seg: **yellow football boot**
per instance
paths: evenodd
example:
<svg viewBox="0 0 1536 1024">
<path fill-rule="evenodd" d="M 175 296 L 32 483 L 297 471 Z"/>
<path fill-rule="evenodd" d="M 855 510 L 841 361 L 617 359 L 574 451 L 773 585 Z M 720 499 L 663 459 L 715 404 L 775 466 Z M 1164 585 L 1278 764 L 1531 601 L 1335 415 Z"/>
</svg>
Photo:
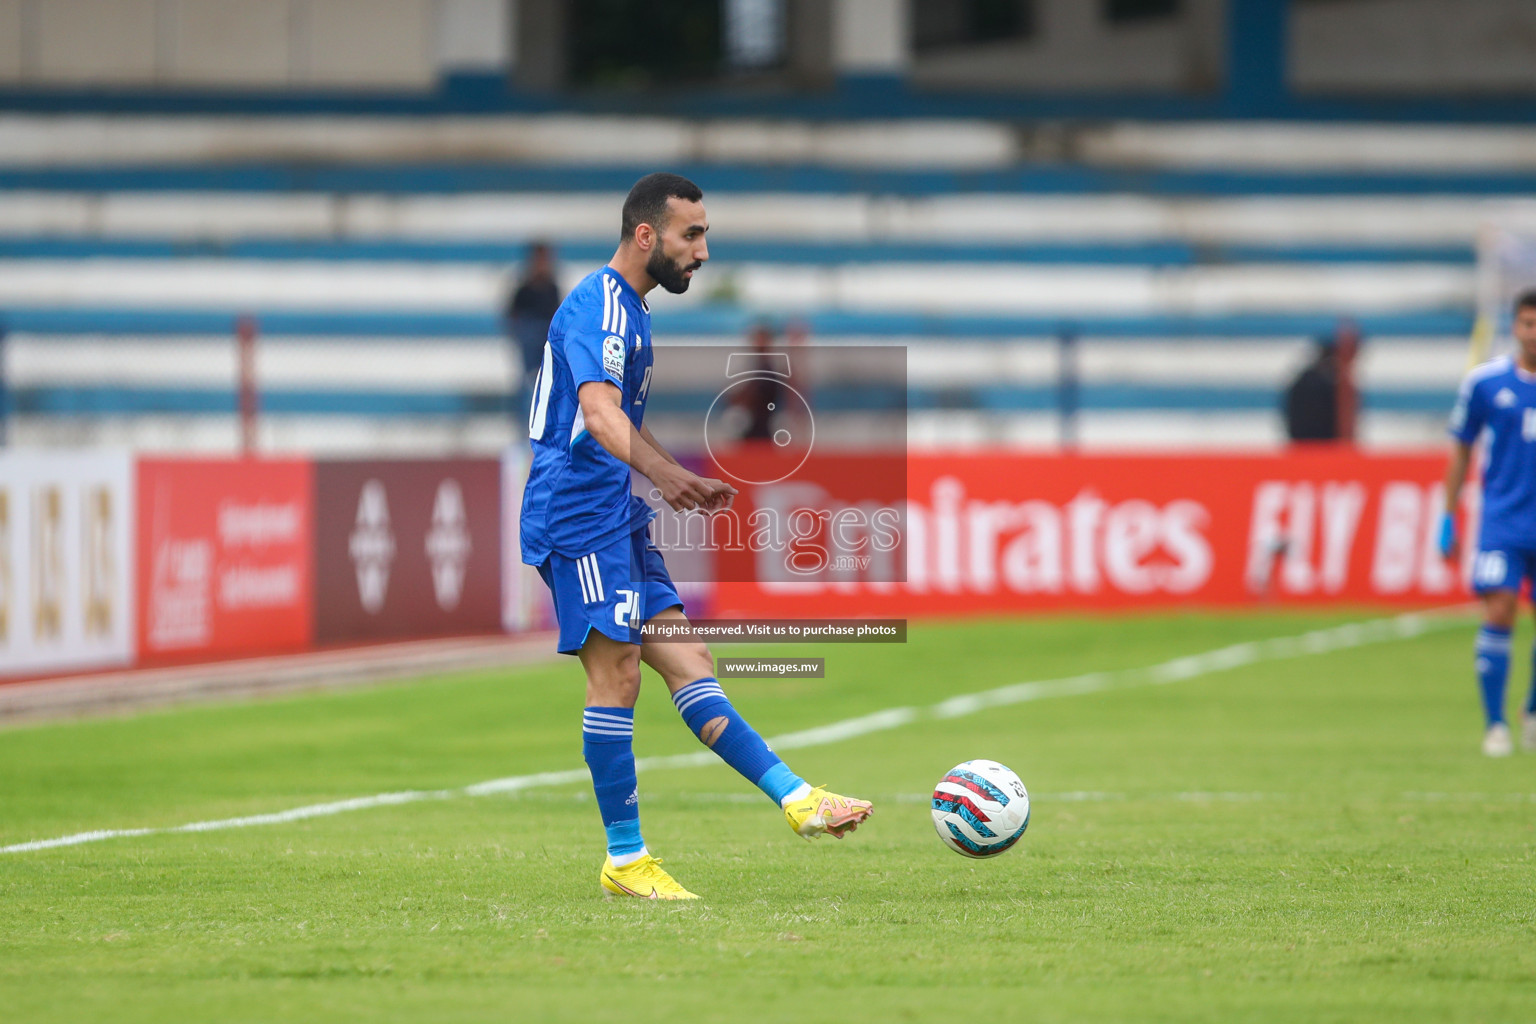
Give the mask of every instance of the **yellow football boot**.
<svg viewBox="0 0 1536 1024">
<path fill-rule="evenodd" d="M 785 817 L 790 826 L 798 835 L 810 839 L 824 833 L 839 839 L 853 830 L 873 813 L 872 802 L 842 796 L 829 792 L 823 787 L 815 787 L 803 798 L 791 802 L 784 807 Z"/>
<path fill-rule="evenodd" d="M 621 867 L 615 866 L 610 857 L 606 858 L 600 876 L 600 885 L 610 895 L 662 900 L 688 900 L 701 898 L 682 886 L 660 867 L 661 861 L 647 854 L 636 861 Z"/>
</svg>

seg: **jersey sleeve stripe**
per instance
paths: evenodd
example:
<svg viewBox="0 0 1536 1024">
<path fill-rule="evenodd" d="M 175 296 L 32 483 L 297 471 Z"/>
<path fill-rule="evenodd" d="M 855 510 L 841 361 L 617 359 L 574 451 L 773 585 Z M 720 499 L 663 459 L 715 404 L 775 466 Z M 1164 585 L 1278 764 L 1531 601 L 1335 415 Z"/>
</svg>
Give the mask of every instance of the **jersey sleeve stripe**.
<svg viewBox="0 0 1536 1024">
<path fill-rule="evenodd" d="M 620 302 L 618 307 L 619 317 L 619 324 L 618 328 L 614 333 L 618 334 L 622 340 L 626 334 L 627 330 L 627 308 Z"/>
<path fill-rule="evenodd" d="M 1463 379 L 1463 386 L 1469 388 L 1484 380 L 1507 373 L 1513 368 L 1513 359 L 1507 356 L 1501 356 L 1473 368 Z"/>
<path fill-rule="evenodd" d="M 609 286 L 611 280 L 605 275 L 602 276 L 602 285 L 604 301 L 602 328 L 604 332 L 608 332 L 612 312 L 613 296 Z"/>
</svg>

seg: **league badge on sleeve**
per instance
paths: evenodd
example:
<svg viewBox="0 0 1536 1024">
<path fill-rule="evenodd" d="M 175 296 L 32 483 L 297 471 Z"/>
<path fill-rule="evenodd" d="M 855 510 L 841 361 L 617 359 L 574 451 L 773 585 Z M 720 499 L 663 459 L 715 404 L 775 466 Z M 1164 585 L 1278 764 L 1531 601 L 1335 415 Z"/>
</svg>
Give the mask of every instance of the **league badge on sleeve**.
<svg viewBox="0 0 1536 1024">
<path fill-rule="evenodd" d="M 604 370 L 618 382 L 622 383 L 624 374 L 625 360 L 625 345 L 623 339 L 616 335 L 609 335 L 603 341 L 603 362 Z"/>
</svg>

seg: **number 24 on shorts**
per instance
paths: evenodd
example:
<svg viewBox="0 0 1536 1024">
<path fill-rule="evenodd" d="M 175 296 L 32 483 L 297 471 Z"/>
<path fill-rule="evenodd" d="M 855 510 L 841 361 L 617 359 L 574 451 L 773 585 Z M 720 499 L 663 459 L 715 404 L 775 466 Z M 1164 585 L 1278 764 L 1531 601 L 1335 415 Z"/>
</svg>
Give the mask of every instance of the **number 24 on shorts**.
<svg viewBox="0 0 1536 1024">
<path fill-rule="evenodd" d="M 616 592 L 620 599 L 615 605 L 614 618 L 616 625 L 634 628 L 638 627 L 640 614 L 640 591 L 619 588 Z"/>
</svg>

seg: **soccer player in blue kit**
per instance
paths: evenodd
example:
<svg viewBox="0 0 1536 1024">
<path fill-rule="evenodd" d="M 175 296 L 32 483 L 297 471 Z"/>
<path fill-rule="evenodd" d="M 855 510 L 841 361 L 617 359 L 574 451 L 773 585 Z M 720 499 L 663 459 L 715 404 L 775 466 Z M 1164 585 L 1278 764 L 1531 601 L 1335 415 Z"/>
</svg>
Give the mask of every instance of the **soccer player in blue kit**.
<svg viewBox="0 0 1536 1024">
<path fill-rule="evenodd" d="M 642 425 L 654 365 L 647 294 L 657 286 L 680 295 L 708 257 L 708 223 L 699 187 L 681 176 L 656 172 L 635 183 L 622 208 L 620 245 L 609 263 L 580 282 L 561 305 L 551 323 L 529 415 L 532 461 L 521 510 L 522 560 L 536 567 L 553 594 L 561 653 L 578 655 L 587 677 L 582 744 L 607 836 L 608 855 L 600 873 L 600 886 L 611 895 L 663 899 L 697 899 L 660 867 L 641 837 L 632 736 L 643 661 L 661 677 L 687 727 L 706 745 L 780 807 L 793 831 L 809 839 L 824 833 L 841 838 L 872 814 L 872 804 L 812 787 L 793 773 L 736 711 L 713 674 L 713 658 L 706 644 L 644 641 L 641 627 L 647 622 L 686 623 L 682 602 L 647 531 L 653 511 L 631 492 L 631 468 L 646 477 L 673 510 L 708 513 L 729 508 L 735 488 L 684 469 Z"/>
<path fill-rule="evenodd" d="M 1517 345 L 1514 353 L 1477 366 L 1463 381 L 1449 424 L 1455 447 L 1445 483 L 1446 503 L 1440 527 L 1440 549 L 1451 558 L 1458 548 L 1454 515 L 1474 445 L 1482 434 L 1487 437 L 1478 551 L 1472 565 L 1472 583 L 1483 604 L 1484 618 L 1475 643 L 1475 662 L 1487 721 L 1482 750 L 1488 756 L 1508 756 L 1513 744 L 1503 710 L 1509 666 L 1511 639 L 1523 580 L 1536 580 L 1536 289 L 1522 293 L 1515 301 L 1513 333 Z M 1521 746 L 1536 751 L 1536 675 L 1535 671 L 1522 720 Z"/>
</svg>

